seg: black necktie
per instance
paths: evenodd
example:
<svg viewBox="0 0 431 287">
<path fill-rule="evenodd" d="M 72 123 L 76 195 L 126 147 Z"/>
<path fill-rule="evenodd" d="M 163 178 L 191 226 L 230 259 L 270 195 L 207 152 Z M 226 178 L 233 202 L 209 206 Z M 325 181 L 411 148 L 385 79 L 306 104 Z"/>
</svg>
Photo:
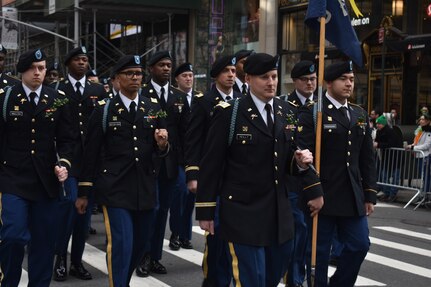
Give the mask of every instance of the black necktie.
<svg viewBox="0 0 431 287">
<path fill-rule="evenodd" d="M 305 102 L 305 104 L 306 106 L 309 102 L 310 104 L 310 98 L 307 98 Z"/>
<path fill-rule="evenodd" d="M 265 107 L 265 109 L 267 113 L 267 125 L 269 130 L 273 135 L 274 123 L 271 114 L 272 110 L 272 106 L 270 104 L 266 104 Z"/>
<path fill-rule="evenodd" d="M 80 89 L 81 85 L 81 84 L 78 80 L 78 83 L 77 81 L 75 85 L 76 89 L 76 94 L 80 99 L 82 96 Z"/>
<path fill-rule="evenodd" d="M 129 113 L 132 120 L 134 120 L 136 116 L 136 103 L 133 101 L 132 101 L 129 106 Z"/>
<path fill-rule="evenodd" d="M 242 89 L 242 93 L 243 95 L 247 95 L 247 85 L 244 83 L 243 82 Z"/>
<path fill-rule="evenodd" d="M 339 110 L 341 111 L 347 124 L 350 124 L 350 120 L 348 116 L 348 111 L 346 107 L 345 106 L 341 106 Z"/>
<path fill-rule="evenodd" d="M 166 104 L 166 102 L 164 94 L 165 94 L 165 91 L 163 87 L 161 87 L 160 94 L 160 104 L 163 110 L 164 108 L 165 110 Z"/>
<path fill-rule="evenodd" d="M 31 107 L 32 105 L 33 110 L 35 110 L 37 105 L 35 100 L 37 96 L 37 93 L 33 92 L 32 91 L 29 95 L 30 99 Z"/>
<path fill-rule="evenodd" d="M 232 99 L 232 97 L 230 96 L 226 96 L 225 100 L 226 102 Z"/>
</svg>

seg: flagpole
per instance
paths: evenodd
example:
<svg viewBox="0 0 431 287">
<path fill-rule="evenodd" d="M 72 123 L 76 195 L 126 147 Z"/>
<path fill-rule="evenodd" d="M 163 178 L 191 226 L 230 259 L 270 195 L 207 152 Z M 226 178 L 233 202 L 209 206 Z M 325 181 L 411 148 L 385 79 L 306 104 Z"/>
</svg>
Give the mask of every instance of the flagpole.
<svg viewBox="0 0 431 287">
<path fill-rule="evenodd" d="M 320 173 L 321 149 L 322 120 L 322 99 L 323 89 L 324 69 L 325 47 L 325 31 L 326 17 L 320 17 L 320 28 L 319 51 L 318 76 L 318 93 L 317 112 L 316 131 L 315 154 L 314 153 L 315 161 L 315 167 L 319 175 Z M 312 243 L 311 266 L 311 286 L 315 286 L 315 277 L 316 261 L 317 239 L 318 215 L 317 213 L 313 218 L 312 235 Z"/>
</svg>

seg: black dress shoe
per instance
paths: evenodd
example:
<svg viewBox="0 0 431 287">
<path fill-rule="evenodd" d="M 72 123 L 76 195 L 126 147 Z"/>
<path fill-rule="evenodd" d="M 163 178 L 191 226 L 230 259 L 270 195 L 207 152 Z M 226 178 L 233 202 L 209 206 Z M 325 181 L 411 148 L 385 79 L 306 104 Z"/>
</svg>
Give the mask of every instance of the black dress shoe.
<svg viewBox="0 0 431 287">
<path fill-rule="evenodd" d="M 56 281 L 63 281 L 67 280 L 67 256 L 57 255 L 56 258 L 53 271 L 53 279 Z"/>
<path fill-rule="evenodd" d="M 180 239 L 180 244 L 181 248 L 188 249 L 193 249 L 193 246 L 190 240 L 186 239 Z"/>
<path fill-rule="evenodd" d="M 155 260 L 153 260 L 151 264 L 151 271 L 158 274 L 167 274 L 167 270 L 166 269 L 159 261 Z"/>
<path fill-rule="evenodd" d="M 170 238 L 169 246 L 171 250 L 172 250 L 176 251 L 180 249 L 180 245 L 179 236 L 174 234 L 172 234 Z"/>
<path fill-rule="evenodd" d="M 92 275 L 85 269 L 82 263 L 80 263 L 76 265 L 75 264 L 71 264 L 69 272 L 69 276 L 70 275 L 82 280 L 90 280 L 92 279 Z"/>
<path fill-rule="evenodd" d="M 136 269 L 136 275 L 139 277 L 148 277 L 150 272 L 151 264 L 151 259 L 149 254 L 145 254 L 145 255 L 141 261 L 138 265 Z"/>
</svg>

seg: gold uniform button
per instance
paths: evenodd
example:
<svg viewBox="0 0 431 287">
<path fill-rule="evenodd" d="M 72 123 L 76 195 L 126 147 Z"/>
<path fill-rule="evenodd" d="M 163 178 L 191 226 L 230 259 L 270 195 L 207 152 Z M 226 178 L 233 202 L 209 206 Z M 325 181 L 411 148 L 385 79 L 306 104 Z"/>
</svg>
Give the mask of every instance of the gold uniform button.
<svg viewBox="0 0 431 287">
<path fill-rule="evenodd" d="M 106 173 L 107 171 L 108 170 L 104 169 L 103 172 Z"/>
<path fill-rule="evenodd" d="M 80 123 L 78 124 L 82 126 L 83 123 L 82 122 L 78 122 Z"/>
<path fill-rule="evenodd" d="M 81 107 L 82 105 L 82 103 L 79 103 L 78 106 Z"/>
<path fill-rule="evenodd" d="M 35 140 L 34 139 L 30 141 L 32 142 L 30 143 L 35 144 Z"/>
<path fill-rule="evenodd" d="M 351 135 L 351 131 L 349 129 L 348 134 Z"/>
<path fill-rule="evenodd" d="M 135 161 L 138 162 L 139 160 L 139 158 L 135 158 Z"/>
<path fill-rule="evenodd" d="M 278 139 L 275 139 L 276 144 L 278 141 Z"/>
<path fill-rule="evenodd" d="M 36 121 L 35 118 L 32 118 L 32 120 L 30 120 L 34 123 Z"/>
<path fill-rule="evenodd" d="M 278 171 L 278 166 L 275 166 L 275 170 Z"/>
<path fill-rule="evenodd" d="M 35 129 L 32 129 L 31 132 L 32 133 L 34 134 L 35 133 Z"/>
<path fill-rule="evenodd" d="M 275 180 L 275 184 L 278 185 L 278 180 Z"/>
<path fill-rule="evenodd" d="M 134 150 L 137 151 L 138 151 L 138 147 L 134 147 Z"/>
<path fill-rule="evenodd" d="M 348 161 L 347 163 L 347 167 L 351 166 L 350 165 Z"/>
<path fill-rule="evenodd" d="M 133 125 L 133 129 L 136 129 L 137 128 L 136 125 Z"/>
<path fill-rule="evenodd" d="M 31 150 L 31 154 L 35 154 L 35 151 L 33 150 Z"/>
<path fill-rule="evenodd" d="M 136 141 L 137 141 L 137 137 L 134 137 L 133 140 Z"/>
<path fill-rule="evenodd" d="M 232 196 L 231 195 L 227 198 L 232 199 Z"/>
<path fill-rule="evenodd" d="M 52 123 L 54 120 L 54 118 L 51 118 Z"/>
<path fill-rule="evenodd" d="M 350 152 L 347 152 L 347 155 L 350 156 L 351 155 Z"/>
<path fill-rule="evenodd" d="M 328 132 L 331 133 L 332 131 L 332 129 L 329 129 Z"/>
<path fill-rule="evenodd" d="M 153 128 L 155 126 L 152 125 L 149 127 Z"/>
<path fill-rule="evenodd" d="M 242 144 L 246 144 L 246 141 L 244 140 L 243 139 Z"/>
<path fill-rule="evenodd" d="M 351 145 L 351 141 L 348 141 L 348 145 Z"/>
<path fill-rule="evenodd" d="M 79 113 L 79 116 L 82 116 L 82 113 Z"/>
<path fill-rule="evenodd" d="M 17 121 L 18 119 L 19 118 L 14 118 L 14 121 Z"/>
<path fill-rule="evenodd" d="M 83 135 L 85 133 L 82 131 L 80 131 L 81 135 Z"/>
<path fill-rule="evenodd" d="M 274 152 L 274 156 L 277 157 L 278 156 L 277 152 Z"/>
<path fill-rule="evenodd" d="M 8 162 L 4 161 L 3 164 L 6 164 Z"/>
</svg>

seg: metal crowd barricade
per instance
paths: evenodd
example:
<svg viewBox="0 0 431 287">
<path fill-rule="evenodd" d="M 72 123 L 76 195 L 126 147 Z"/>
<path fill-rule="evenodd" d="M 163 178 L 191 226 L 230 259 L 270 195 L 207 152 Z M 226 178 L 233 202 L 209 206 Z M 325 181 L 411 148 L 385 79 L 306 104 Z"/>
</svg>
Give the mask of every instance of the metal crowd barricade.
<svg viewBox="0 0 431 287">
<path fill-rule="evenodd" d="M 428 157 L 425 158 L 423 151 L 408 151 L 402 148 L 390 148 L 386 149 L 378 149 L 376 154 L 377 174 L 377 182 L 379 185 L 414 191 L 415 193 L 411 199 L 407 203 L 404 208 L 408 207 L 416 198 L 420 198 L 416 203 L 414 210 L 424 203 L 427 197 L 427 193 L 430 192 L 430 166 Z"/>
</svg>

